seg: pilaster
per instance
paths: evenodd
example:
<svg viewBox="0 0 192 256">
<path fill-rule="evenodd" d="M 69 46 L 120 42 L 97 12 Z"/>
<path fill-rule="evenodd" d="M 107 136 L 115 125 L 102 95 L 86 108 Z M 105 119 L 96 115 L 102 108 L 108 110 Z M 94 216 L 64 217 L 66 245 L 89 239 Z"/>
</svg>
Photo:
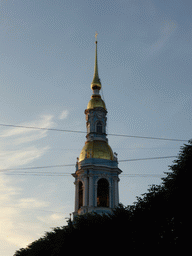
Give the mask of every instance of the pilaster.
<svg viewBox="0 0 192 256">
<path fill-rule="evenodd" d="M 93 174 L 89 174 L 89 207 L 93 207 L 93 188 L 94 190 L 93 183 Z"/>
<path fill-rule="evenodd" d="M 88 202 L 88 178 L 86 174 L 83 178 L 84 183 L 83 190 L 83 206 L 85 206 L 86 207 L 88 203 L 87 200 Z"/>
</svg>

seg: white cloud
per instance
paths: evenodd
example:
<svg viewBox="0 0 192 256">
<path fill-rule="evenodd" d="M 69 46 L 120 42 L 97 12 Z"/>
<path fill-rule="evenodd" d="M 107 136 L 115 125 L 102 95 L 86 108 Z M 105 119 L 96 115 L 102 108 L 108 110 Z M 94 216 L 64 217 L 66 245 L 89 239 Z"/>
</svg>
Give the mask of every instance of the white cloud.
<svg viewBox="0 0 192 256">
<path fill-rule="evenodd" d="M 37 237 L 37 233 L 39 233 L 42 228 L 33 211 L 34 210 L 40 210 L 46 208 L 50 203 L 34 197 L 22 198 L 22 190 L 14 185 L 13 181 L 12 181 L 7 177 L 3 174 L 0 174 L 0 210 L 1 208 L 0 215 L 0 248 L 3 249 L 5 244 L 9 244 L 9 247 L 13 247 L 15 252 L 17 246 L 17 248 L 25 247 Z"/>
<path fill-rule="evenodd" d="M 63 215 L 56 213 L 55 213 L 51 215 L 51 219 L 56 220 L 62 220 L 63 219 Z"/>
<path fill-rule="evenodd" d="M 61 213 L 53 213 L 51 214 L 47 214 L 39 215 L 37 218 L 41 223 L 48 227 L 54 227 L 61 226 L 61 222 L 63 226 L 64 225 L 66 224 L 66 218 L 70 217 L 68 213 L 65 214 Z"/>
<path fill-rule="evenodd" d="M 65 214 L 54 213 L 52 214 L 50 214 L 46 216 L 45 215 L 41 216 L 38 216 L 38 220 L 39 220 L 45 223 L 53 223 L 51 224 L 55 226 L 58 224 L 54 223 L 62 220 L 63 220 L 65 216 L 63 215 Z"/>
<path fill-rule="evenodd" d="M 46 153 L 49 148 L 49 145 L 42 147 L 36 144 L 37 140 L 40 140 L 44 138 L 48 135 L 48 130 L 39 130 L 23 128 L 13 127 L 15 128 L 7 128 L 2 131 L 0 135 L 0 169 L 7 168 L 11 168 L 28 164 L 37 159 L 41 157 Z M 38 127 L 49 128 L 54 126 L 54 122 L 52 120 L 53 116 L 49 115 L 45 115 L 34 121 L 27 122 L 29 123 L 19 124 L 28 127 Z M 29 143 L 31 144 L 26 144 Z"/>
<path fill-rule="evenodd" d="M 64 110 L 59 117 L 59 119 L 62 119 L 60 120 L 67 118 L 69 113 L 69 111 L 68 110 Z"/>
<path fill-rule="evenodd" d="M 38 197 L 31 196 L 26 196 L 21 188 L 17 187 L 15 176 L 13 181 L 13 176 L 7 176 L 7 171 L 0 170 L 0 175 L 0 248 L 9 247 L 15 250 L 26 246 L 35 239 L 42 229 L 42 223 L 38 220 L 34 211 L 44 209 L 49 206 L 49 202 L 45 201 Z M 1 129 L 0 138 L 0 169 L 15 168 L 31 163 L 35 160 L 41 158 L 46 153 L 49 148 L 49 145 L 41 147 L 40 140 L 48 136 L 48 130 L 38 130 L 19 128 L 15 127 L 13 128 L 5 128 Z M 53 116 L 49 115 L 45 115 L 35 120 L 18 125 L 49 128 L 54 126 Z"/>
<path fill-rule="evenodd" d="M 0 154 L 1 159 L 0 166 L 1 169 L 4 169 L 16 167 L 28 164 L 44 155 L 47 151 L 50 148 L 48 147 L 38 148 L 35 146 L 31 147 L 26 147 L 18 150 L 14 150 L 10 151 L 8 149 L 2 150 L 4 149 L 1 149 Z"/>
<path fill-rule="evenodd" d="M 160 51 L 165 45 L 171 37 L 176 29 L 177 27 L 177 26 L 176 22 L 172 21 L 163 21 L 161 25 L 159 38 L 156 43 L 152 44 L 150 48 L 150 54 L 152 55 Z"/>
<path fill-rule="evenodd" d="M 176 23 L 173 21 L 166 21 L 162 22 L 161 30 L 161 34 L 164 36 L 170 36 L 170 35 L 176 28 Z"/>
<path fill-rule="evenodd" d="M 17 207 L 22 208 L 30 209 L 37 208 L 47 207 L 49 204 L 50 203 L 40 200 L 39 200 L 35 198 L 23 198 L 19 200 L 17 206 Z"/>
<path fill-rule="evenodd" d="M 21 191 L 19 188 L 15 188 L 11 186 L 10 187 L 9 181 L 6 177 L 1 174 L 0 177 L 0 203 L 9 203 L 9 199 L 14 196 L 20 194 L 20 190 Z"/>
<path fill-rule="evenodd" d="M 12 127 L 14 128 L 7 128 L 6 130 L 1 133 L 0 138 L 8 138 L 13 136 L 17 136 L 19 135 L 23 137 L 24 139 L 24 136 L 31 136 L 32 133 L 34 136 L 33 138 L 35 139 L 35 135 L 42 135 L 47 134 L 48 131 L 46 130 L 40 130 L 24 128 L 16 127 Z M 19 124 L 20 126 L 33 127 L 46 128 L 50 128 L 54 126 L 54 122 L 52 121 L 53 117 L 52 115 L 45 115 L 39 118 L 41 119 L 37 120 L 36 120 Z M 41 138 L 40 136 L 38 139 Z"/>
</svg>

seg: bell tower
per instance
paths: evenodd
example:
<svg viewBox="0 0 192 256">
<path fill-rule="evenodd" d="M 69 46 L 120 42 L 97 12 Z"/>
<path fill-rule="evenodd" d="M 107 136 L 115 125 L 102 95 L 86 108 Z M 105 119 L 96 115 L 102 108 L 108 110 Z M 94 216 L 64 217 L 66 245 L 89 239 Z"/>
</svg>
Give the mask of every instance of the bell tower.
<svg viewBox="0 0 192 256">
<path fill-rule="evenodd" d="M 100 94 L 101 84 L 98 73 L 97 50 L 97 34 L 96 32 L 95 60 L 94 75 L 91 87 L 93 93 L 85 111 L 87 132 L 85 145 L 81 151 L 79 158 L 77 158 L 76 168 L 76 172 L 72 175 L 75 179 L 75 210 L 73 214 L 75 216 L 79 214 L 83 214 L 89 212 L 96 212 L 100 214 L 105 213 L 110 213 L 119 203 L 119 190 L 118 186 L 119 180 L 119 175 L 122 171 L 118 167 L 117 154 L 113 152 L 110 146 L 109 147 L 106 131 L 107 117 L 107 111 L 105 103 L 102 99 Z"/>
</svg>

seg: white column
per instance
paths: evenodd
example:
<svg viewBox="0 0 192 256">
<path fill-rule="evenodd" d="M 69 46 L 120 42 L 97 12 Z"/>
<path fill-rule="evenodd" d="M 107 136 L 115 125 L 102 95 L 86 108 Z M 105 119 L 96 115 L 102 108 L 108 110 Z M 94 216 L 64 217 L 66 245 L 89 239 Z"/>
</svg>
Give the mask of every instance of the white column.
<svg viewBox="0 0 192 256">
<path fill-rule="evenodd" d="M 93 188 L 94 190 L 93 185 L 93 175 L 90 174 L 89 177 L 89 207 L 92 207 L 93 205 Z"/>
<path fill-rule="evenodd" d="M 117 207 L 119 204 L 119 177 L 117 180 L 117 193 L 116 191 L 117 195 Z"/>
<path fill-rule="evenodd" d="M 88 192 L 88 180 L 87 176 L 85 177 L 84 178 L 84 186 L 83 201 L 83 206 L 87 206 Z"/>
<path fill-rule="evenodd" d="M 118 206 L 119 202 L 118 197 L 118 177 L 115 177 L 114 180 L 114 205 L 115 207 Z"/>
<path fill-rule="evenodd" d="M 112 196 L 112 190 L 113 192 L 111 185 L 111 183 L 109 183 L 109 208 L 112 208 L 111 200 L 112 198 L 111 194 Z"/>
<path fill-rule="evenodd" d="M 117 207 L 119 204 L 119 183 L 120 179 L 118 177 L 117 182 Z"/>
<path fill-rule="evenodd" d="M 94 206 L 97 207 L 97 182 L 94 186 L 95 192 L 95 199 Z"/>
<path fill-rule="evenodd" d="M 76 181 L 74 182 L 75 186 L 75 212 L 79 211 L 78 210 L 78 206 L 79 202 L 77 201 L 79 201 L 78 192 L 78 183 L 79 185 L 78 181 Z"/>
</svg>

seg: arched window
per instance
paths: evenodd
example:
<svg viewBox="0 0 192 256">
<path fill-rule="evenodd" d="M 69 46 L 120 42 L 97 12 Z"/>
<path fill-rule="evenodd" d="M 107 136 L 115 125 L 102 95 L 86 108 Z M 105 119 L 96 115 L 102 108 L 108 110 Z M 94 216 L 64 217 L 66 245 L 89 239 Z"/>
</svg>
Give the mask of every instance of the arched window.
<svg viewBox="0 0 192 256">
<path fill-rule="evenodd" d="M 79 204 L 78 208 L 81 208 L 83 205 L 83 185 L 81 181 L 79 183 L 79 194 L 78 192 L 79 200 Z"/>
<path fill-rule="evenodd" d="M 98 133 L 102 133 L 102 124 L 99 120 L 99 122 L 97 122 L 96 129 L 97 134 Z"/>
<path fill-rule="evenodd" d="M 88 123 L 87 126 L 87 133 L 90 133 L 90 123 Z"/>
<path fill-rule="evenodd" d="M 97 206 L 100 207 L 109 207 L 109 184 L 107 180 L 103 178 L 101 179 L 99 179 L 97 189 Z"/>
</svg>

